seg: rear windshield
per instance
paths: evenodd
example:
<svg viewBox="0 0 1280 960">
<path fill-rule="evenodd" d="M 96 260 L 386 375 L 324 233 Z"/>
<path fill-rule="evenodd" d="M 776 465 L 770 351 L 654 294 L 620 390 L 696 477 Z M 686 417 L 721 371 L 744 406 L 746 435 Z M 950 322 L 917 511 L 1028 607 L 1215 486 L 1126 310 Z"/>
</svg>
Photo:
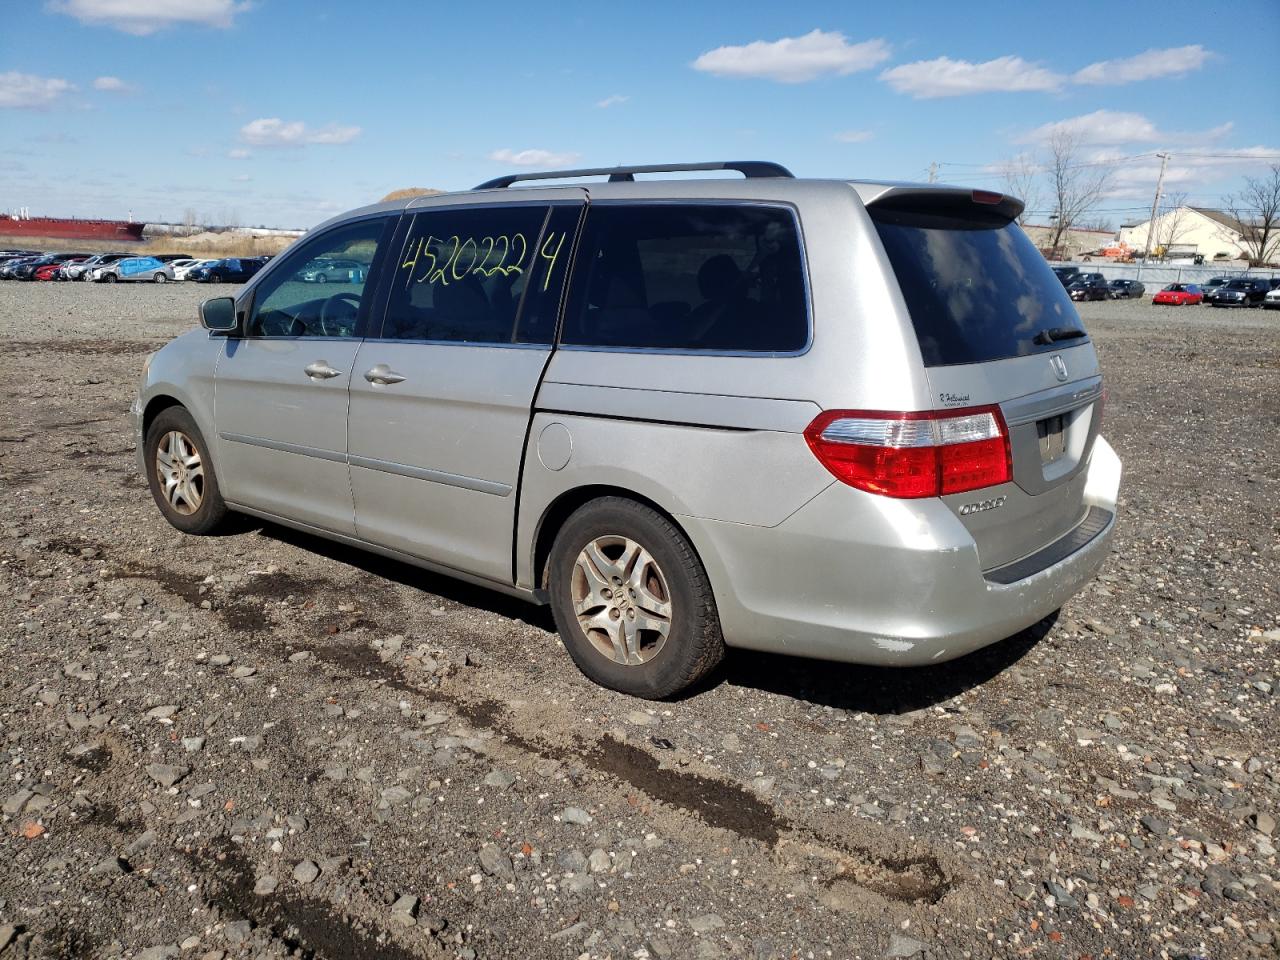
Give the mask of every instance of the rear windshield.
<svg viewBox="0 0 1280 960">
<path fill-rule="evenodd" d="M 912 320 L 926 366 L 979 363 L 1045 352 L 1082 343 L 1079 338 L 1057 343 L 1051 337 L 1036 337 L 1045 331 L 1082 330 L 1079 317 L 1063 286 L 1038 250 L 1018 226 L 976 216 L 956 217 L 919 211 L 872 207 L 869 211 L 890 260 Z"/>
</svg>

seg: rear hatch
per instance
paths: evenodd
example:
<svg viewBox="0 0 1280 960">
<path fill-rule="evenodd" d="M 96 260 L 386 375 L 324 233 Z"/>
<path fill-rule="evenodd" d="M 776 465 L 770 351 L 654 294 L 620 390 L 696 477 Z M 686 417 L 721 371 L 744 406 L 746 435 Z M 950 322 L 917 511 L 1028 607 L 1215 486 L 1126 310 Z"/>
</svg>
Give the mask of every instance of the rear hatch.
<svg viewBox="0 0 1280 960">
<path fill-rule="evenodd" d="M 1025 557 L 1070 533 L 1087 515 L 1084 490 L 1088 462 L 1101 420 L 1102 382 L 1096 355 L 1066 290 L 1035 246 L 1014 221 L 1022 204 L 999 195 L 950 189 L 894 188 L 873 199 L 867 206 L 893 269 L 917 336 L 937 410 L 997 405 L 1007 427 L 1012 469 L 1012 482 L 942 497 L 976 541 L 983 568 L 989 571 Z"/>
</svg>

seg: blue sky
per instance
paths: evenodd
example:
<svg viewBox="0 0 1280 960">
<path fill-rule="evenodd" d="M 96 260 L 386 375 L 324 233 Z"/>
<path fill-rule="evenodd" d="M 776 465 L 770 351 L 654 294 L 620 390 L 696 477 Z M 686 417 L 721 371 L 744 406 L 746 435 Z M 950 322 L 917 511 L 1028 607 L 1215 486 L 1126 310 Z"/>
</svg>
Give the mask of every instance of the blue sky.
<svg viewBox="0 0 1280 960">
<path fill-rule="evenodd" d="M 554 5 L 270 0 L 35 0 L 7 9 L 0 38 L 0 210 L 24 206 L 39 214 L 181 220 L 188 208 L 207 221 L 303 227 L 407 185 L 459 190 L 511 169 L 713 159 L 772 159 L 805 176 L 924 179 L 933 161 L 942 180 L 999 188 L 1001 164 L 1020 154 L 1037 163 L 1053 129 L 1075 131 L 1083 161 L 1117 161 L 1101 217 L 1117 223 L 1150 207 L 1160 149 L 1171 153 L 1167 189 L 1208 207 L 1280 159 L 1280 59 L 1273 55 L 1280 13 L 1276 0 L 1234 3 L 1229 14 L 1204 2 L 1031 4 L 931 3 L 563 3 Z"/>
</svg>

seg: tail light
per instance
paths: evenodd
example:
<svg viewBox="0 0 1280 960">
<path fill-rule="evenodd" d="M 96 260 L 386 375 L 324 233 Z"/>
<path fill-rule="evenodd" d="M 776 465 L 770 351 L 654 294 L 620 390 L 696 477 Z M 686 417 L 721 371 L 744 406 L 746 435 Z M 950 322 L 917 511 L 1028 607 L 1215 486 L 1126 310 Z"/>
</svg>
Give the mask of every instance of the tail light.
<svg viewBox="0 0 1280 960">
<path fill-rule="evenodd" d="M 835 410 L 820 414 L 805 431 L 806 440 L 818 460 L 839 480 L 864 491 L 897 498 L 935 497 L 997 485 L 1012 480 L 1012 468 L 1007 426 L 997 405 L 941 411 L 897 412 Z"/>
</svg>

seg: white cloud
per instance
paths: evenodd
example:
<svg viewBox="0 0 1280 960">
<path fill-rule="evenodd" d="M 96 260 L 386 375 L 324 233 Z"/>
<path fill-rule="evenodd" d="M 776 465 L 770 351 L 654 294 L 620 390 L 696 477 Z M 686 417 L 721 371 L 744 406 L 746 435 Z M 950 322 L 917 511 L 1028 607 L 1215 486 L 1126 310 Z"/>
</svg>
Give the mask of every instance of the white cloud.
<svg viewBox="0 0 1280 960">
<path fill-rule="evenodd" d="M 13 71 L 0 74 L 0 108 L 17 108 L 40 109 L 50 107 L 64 95 L 75 90 L 75 86 L 65 79 L 32 75 Z"/>
<path fill-rule="evenodd" d="M 1020 142 L 1045 142 L 1055 136 L 1068 135 L 1086 144 L 1113 145 L 1118 144 L 1155 142 L 1161 138 L 1156 125 L 1148 118 L 1138 113 L 1114 111 L 1102 109 L 1092 113 L 1044 124 L 1020 138 Z"/>
<path fill-rule="evenodd" d="M 252 154 L 248 149 L 240 148 L 233 148 L 227 152 L 227 158 L 239 160 L 251 158 Z"/>
<path fill-rule="evenodd" d="M 723 46 L 703 53 L 691 64 L 695 69 L 719 76 L 764 78 L 786 83 L 802 83 L 827 74 L 844 75 L 872 68 L 890 56 L 890 47 L 883 39 L 874 39 L 850 45 L 844 34 L 816 29 L 804 36 L 783 38 L 775 41 L 757 41 L 739 46 Z"/>
<path fill-rule="evenodd" d="M 240 131 L 240 139 L 247 144 L 264 147 L 298 147 L 317 144 L 332 145 L 349 143 L 360 135 L 361 127 L 331 124 L 315 129 L 310 128 L 302 121 L 284 121 L 278 118 L 259 118 L 243 126 Z"/>
<path fill-rule="evenodd" d="M 861 143 L 869 141 L 874 138 L 874 133 L 869 130 L 848 130 L 835 134 L 834 139 L 839 142 L 846 143 Z"/>
<path fill-rule="evenodd" d="M 1054 91 L 1061 87 L 1065 77 L 1038 64 L 1026 61 L 1016 56 L 1007 56 L 977 63 L 945 57 L 899 65 L 884 71 L 879 77 L 898 92 L 908 94 L 918 99 L 946 97 L 991 92 Z"/>
<path fill-rule="evenodd" d="M 519 151 L 504 148 L 496 150 L 489 154 L 489 160 L 517 166 L 562 167 L 571 164 L 580 159 L 580 154 L 571 152 L 556 152 L 539 149 L 527 149 Z"/>
<path fill-rule="evenodd" d="M 100 76 L 94 80 L 92 85 L 95 90 L 106 92 L 125 93 L 134 92 L 135 88 L 119 78 L 114 76 Z"/>
<path fill-rule="evenodd" d="M 190 24 L 230 29 L 236 16 L 250 8 L 251 4 L 242 0 L 140 0 L 49 0 L 46 6 L 50 11 L 71 16 L 87 25 L 105 25 L 127 33 L 144 36 L 175 25 Z"/>
<path fill-rule="evenodd" d="M 595 104 L 599 108 L 606 109 L 612 106 L 619 105 L 628 101 L 631 97 L 624 95 L 614 94 L 599 101 Z"/>
<path fill-rule="evenodd" d="M 1232 131 L 1233 124 L 1228 122 L 1204 131 L 1169 131 L 1159 129 L 1155 123 L 1142 114 L 1101 109 L 1092 113 L 1044 124 L 1017 138 L 1017 142 L 1030 143 L 1042 143 L 1059 134 L 1067 134 L 1088 145 L 1160 144 L 1191 143 L 1218 140 Z"/>
<path fill-rule="evenodd" d="M 248 182 L 252 180 L 251 176 L 247 174 L 240 174 L 232 177 L 231 179 L 235 182 Z"/>
<path fill-rule="evenodd" d="M 1115 85 L 1184 74 L 1198 69 L 1210 58 L 1210 53 L 1199 44 L 1173 48 L 1148 50 L 1132 57 L 1097 62 L 1089 65 L 1076 72 L 1071 79 L 1075 84 L 1096 85 Z"/>
</svg>

